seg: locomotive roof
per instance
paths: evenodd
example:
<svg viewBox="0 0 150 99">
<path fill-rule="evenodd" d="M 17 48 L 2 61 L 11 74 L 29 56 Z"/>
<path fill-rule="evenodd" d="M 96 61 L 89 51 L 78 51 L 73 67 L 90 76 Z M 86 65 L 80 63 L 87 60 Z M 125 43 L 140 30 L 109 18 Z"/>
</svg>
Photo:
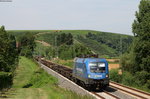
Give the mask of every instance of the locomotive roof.
<svg viewBox="0 0 150 99">
<path fill-rule="evenodd" d="M 79 63 L 88 62 L 86 61 L 91 62 L 107 62 L 106 59 L 102 58 L 77 58 L 76 57 L 75 62 L 81 62 Z"/>
</svg>

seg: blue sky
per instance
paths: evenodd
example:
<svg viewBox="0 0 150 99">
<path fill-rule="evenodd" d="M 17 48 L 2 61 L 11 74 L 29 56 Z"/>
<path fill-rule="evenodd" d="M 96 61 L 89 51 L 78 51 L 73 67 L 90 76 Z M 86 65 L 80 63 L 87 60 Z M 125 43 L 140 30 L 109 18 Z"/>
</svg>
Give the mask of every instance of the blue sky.
<svg viewBox="0 0 150 99">
<path fill-rule="evenodd" d="M 7 30 L 46 30 L 55 30 L 60 29 L 58 30 L 65 29 L 69 30 L 76 29 L 83 29 L 94 30 L 110 32 L 120 33 L 132 35 L 132 29 L 131 29 L 133 21 L 135 18 L 135 11 L 137 11 L 140 0 L 12 0 L 12 2 L 0 2 L 0 25 L 4 25 Z"/>
</svg>

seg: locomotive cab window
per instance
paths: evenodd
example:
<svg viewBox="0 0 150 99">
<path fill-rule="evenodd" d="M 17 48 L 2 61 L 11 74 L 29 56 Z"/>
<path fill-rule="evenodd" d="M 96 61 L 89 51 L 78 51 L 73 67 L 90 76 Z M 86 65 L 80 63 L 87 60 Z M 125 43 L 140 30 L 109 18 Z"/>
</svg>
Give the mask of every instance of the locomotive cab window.
<svg viewBox="0 0 150 99">
<path fill-rule="evenodd" d="M 105 72 L 105 63 L 91 62 L 93 63 L 89 63 L 90 71 L 90 72 L 95 73 L 101 73 Z"/>
</svg>

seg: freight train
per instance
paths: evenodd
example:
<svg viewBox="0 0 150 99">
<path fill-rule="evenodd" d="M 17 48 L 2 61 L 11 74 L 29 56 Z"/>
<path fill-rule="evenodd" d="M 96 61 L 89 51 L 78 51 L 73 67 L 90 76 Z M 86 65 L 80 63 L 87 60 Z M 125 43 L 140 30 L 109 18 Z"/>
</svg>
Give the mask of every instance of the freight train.
<svg viewBox="0 0 150 99">
<path fill-rule="evenodd" d="M 90 89 L 103 88 L 107 88 L 105 87 L 109 86 L 109 78 L 108 63 L 106 60 L 107 59 L 93 58 L 76 58 L 74 61 L 74 65 L 73 69 L 72 76 L 74 82 L 82 84 L 82 86 L 83 86 Z"/>
<path fill-rule="evenodd" d="M 109 79 L 108 62 L 104 59 L 98 58 L 98 56 L 95 57 L 95 55 L 93 58 L 89 56 L 86 57 L 75 58 L 74 61 L 74 65 L 73 69 L 67 67 L 62 65 L 56 64 L 52 62 L 48 61 L 43 58 L 39 57 L 36 57 L 36 60 L 41 62 L 43 64 L 57 72 L 71 80 L 85 88 L 89 90 L 92 90 L 106 88 L 108 85 L 109 87 Z"/>
</svg>

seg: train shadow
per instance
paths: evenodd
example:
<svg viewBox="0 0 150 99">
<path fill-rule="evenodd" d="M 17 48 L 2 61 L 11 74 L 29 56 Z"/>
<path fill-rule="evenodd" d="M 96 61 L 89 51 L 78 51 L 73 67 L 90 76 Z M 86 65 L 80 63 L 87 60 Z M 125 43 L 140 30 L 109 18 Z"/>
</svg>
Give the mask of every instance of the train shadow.
<svg viewBox="0 0 150 99">
<path fill-rule="evenodd" d="M 113 92 L 118 91 L 116 89 L 109 87 L 108 87 L 104 89 L 108 92 Z"/>
<path fill-rule="evenodd" d="M 89 91 L 94 92 L 104 92 L 104 90 L 111 93 L 112 92 L 116 92 L 117 90 L 110 87 L 105 87 L 107 88 L 95 89 Z"/>
</svg>

